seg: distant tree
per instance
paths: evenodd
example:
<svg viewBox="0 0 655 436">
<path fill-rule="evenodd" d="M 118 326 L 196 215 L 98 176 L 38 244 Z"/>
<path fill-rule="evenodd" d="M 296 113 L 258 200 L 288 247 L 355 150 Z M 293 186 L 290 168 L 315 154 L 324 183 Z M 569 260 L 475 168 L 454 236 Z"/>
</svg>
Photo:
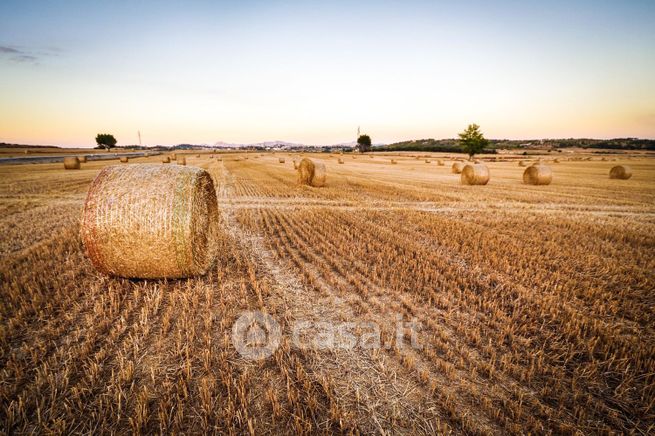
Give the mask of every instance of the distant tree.
<svg viewBox="0 0 655 436">
<path fill-rule="evenodd" d="M 371 139 L 369 135 L 365 134 L 364 135 L 360 135 L 357 141 L 359 151 L 362 152 L 367 152 L 371 150 Z"/>
<path fill-rule="evenodd" d="M 115 138 L 112 134 L 98 134 L 96 137 L 96 144 L 97 142 L 99 148 L 105 148 L 108 150 L 116 146 L 117 141 Z"/>
<path fill-rule="evenodd" d="M 471 158 L 476 154 L 480 153 L 488 144 L 488 140 L 485 139 L 477 124 L 470 124 L 463 133 L 459 133 L 460 143 L 462 148 L 469 156 Z"/>
</svg>

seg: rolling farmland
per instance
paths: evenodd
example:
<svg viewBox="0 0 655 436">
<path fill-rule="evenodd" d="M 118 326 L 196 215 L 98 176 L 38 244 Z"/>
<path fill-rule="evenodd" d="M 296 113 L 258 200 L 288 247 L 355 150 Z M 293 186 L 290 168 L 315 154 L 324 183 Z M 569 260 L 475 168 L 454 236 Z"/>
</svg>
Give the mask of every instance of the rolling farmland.
<svg viewBox="0 0 655 436">
<path fill-rule="evenodd" d="M 62 163 L 0 166 L 0 275 L 0 433 L 174 432 L 269 433 L 459 433 L 482 434 L 525 433 L 652 433 L 655 429 L 655 159 L 645 157 L 551 163 L 553 182 L 544 186 L 523 185 L 518 159 L 487 163 L 492 178 L 486 186 L 462 186 L 448 156 L 304 154 L 326 165 L 327 185 L 317 188 L 297 185 L 293 161 L 300 157 L 285 153 L 186 154 L 186 165 L 207 169 L 217 190 L 220 227 L 218 261 L 206 276 L 179 280 L 133 280 L 103 276 L 92 267 L 79 237 L 80 220 L 87 189 L 101 168 L 117 162 L 89 161 L 79 170 L 64 171 Z M 233 324 L 245 310 L 271 314 L 284 332 L 272 356 L 259 360 L 245 359 L 235 348 L 231 337 Z M 360 337 L 365 324 L 379 326 L 380 347 L 298 347 L 290 331 L 301 322 L 313 323 L 306 333 L 316 335 L 319 323 L 353 323 Z M 634 174 L 629 180 L 609 180 L 609 169 L 617 163 L 629 164 Z M 419 323 L 418 346 L 410 346 L 409 322 Z M 130 159 L 129 163 L 161 163 L 161 156 Z"/>
</svg>

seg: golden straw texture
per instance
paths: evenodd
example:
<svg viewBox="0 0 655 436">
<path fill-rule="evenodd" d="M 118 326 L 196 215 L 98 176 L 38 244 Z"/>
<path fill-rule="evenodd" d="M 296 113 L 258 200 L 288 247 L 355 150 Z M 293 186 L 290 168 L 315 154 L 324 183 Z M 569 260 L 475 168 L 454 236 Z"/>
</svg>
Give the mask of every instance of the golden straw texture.
<svg viewBox="0 0 655 436">
<path fill-rule="evenodd" d="M 451 168 L 451 172 L 455 174 L 460 174 L 462 171 L 464 167 L 464 164 L 460 162 L 454 162 Z"/>
<path fill-rule="evenodd" d="M 626 165 L 618 165 L 611 168 L 609 175 L 611 179 L 621 179 L 626 180 L 632 177 L 632 171 L 630 167 Z"/>
<path fill-rule="evenodd" d="M 545 165 L 533 165 L 525 169 L 523 176 L 523 183 L 533 185 L 549 185 L 552 181 L 552 172 L 551 168 Z"/>
<path fill-rule="evenodd" d="M 303 158 L 298 165 L 298 182 L 301 184 L 316 187 L 321 187 L 325 185 L 326 177 L 326 169 L 324 164 L 313 161 L 307 158 Z"/>
<path fill-rule="evenodd" d="M 76 157 L 65 157 L 64 160 L 64 168 L 68 170 L 71 169 L 80 169 L 80 160 Z"/>
<path fill-rule="evenodd" d="M 218 212 L 215 188 L 210 175 L 201 168 L 150 164 L 138 164 L 126 166 L 117 165 L 105 167 L 91 184 L 84 207 L 81 228 L 81 237 L 91 261 L 100 272 L 110 275 L 133 278 L 180 278 L 204 274 L 214 261 L 216 254 L 216 239 L 218 228 Z"/>
<path fill-rule="evenodd" d="M 468 164 L 463 168 L 461 172 L 461 176 L 460 180 L 462 185 L 486 185 L 490 178 L 489 171 L 487 167 L 483 164 Z"/>
</svg>

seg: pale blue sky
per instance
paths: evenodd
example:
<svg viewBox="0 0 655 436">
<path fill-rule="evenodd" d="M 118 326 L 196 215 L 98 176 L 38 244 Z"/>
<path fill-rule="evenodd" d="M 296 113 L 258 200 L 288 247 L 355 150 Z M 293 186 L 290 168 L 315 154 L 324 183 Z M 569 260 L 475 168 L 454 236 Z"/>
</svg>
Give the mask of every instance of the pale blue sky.
<svg viewBox="0 0 655 436">
<path fill-rule="evenodd" d="M 315 144 L 329 144 L 353 140 L 358 124 L 378 142 L 429 137 L 453 137 L 470 122 L 477 122 L 488 137 L 507 138 L 655 136 L 655 1 L 461 2 L 415 1 L 353 2 L 81 1 L 4 1 L 0 2 L 0 141 L 91 146 L 96 132 L 113 132 L 121 144 L 135 143 L 138 129 L 148 144 L 235 142 L 245 143 L 276 139 Z"/>
</svg>

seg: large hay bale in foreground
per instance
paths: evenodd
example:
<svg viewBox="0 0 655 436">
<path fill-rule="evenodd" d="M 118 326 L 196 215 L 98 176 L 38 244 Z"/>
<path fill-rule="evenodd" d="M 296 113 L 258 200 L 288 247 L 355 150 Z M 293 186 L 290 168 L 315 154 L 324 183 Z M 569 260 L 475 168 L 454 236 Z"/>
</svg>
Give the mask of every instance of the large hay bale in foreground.
<svg viewBox="0 0 655 436">
<path fill-rule="evenodd" d="M 129 160 L 128 157 L 127 157 L 124 156 L 119 158 L 121 163 L 128 163 Z"/>
<path fill-rule="evenodd" d="M 325 185 L 326 175 L 326 169 L 324 164 L 313 161 L 307 158 L 303 158 L 298 165 L 297 172 L 298 170 L 298 182 L 301 184 L 316 187 L 321 187 Z"/>
<path fill-rule="evenodd" d="M 162 158 L 162 163 L 170 163 L 170 157 L 167 156 L 165 157 Z"/>
<path fill-rule="evenodd" d="M 186 164 L 186 158 L 182 156 L 177 159 L 177 164 L 185 166 Z"/>
<path fill-rule="evenodd" d="M 465 165 L 461 162 L 454 162 L 451 168 L 451 172 L 455 174 L 461 174 L 462 171 Z"/>
<path fill-rule="evenodd" d="M 74 156 L 72 157 L 64 157 L 64 168 L 67 170 L 76 169 L 80 169 L 80 166 L 81 167 L 79 158 Z"/>
<path fill-rule="evenodd" d="M 489 171 L 486 165 L 482 164 L 467 164 L 461 171 L 461 176 L 460 180 L 461 184 L 466 185 L 485 185 L 489 182 L 490 176 Z"/>
<path fill-rule="evenodd" d="M 78 158 L 81 163 L 86 163 L 87 161 L 87 157 L 85 156 L 82 156 L 78 157 Z"/>
<path fill-rule="evenodd" d="M 632 171 L 630 167 L 626 165 L 618 165 L 611 168 L 609 175 L 610 179 L 619 179 L 626 180 L 632 177 Z"/>
<path fill-rule="evenodd" d="M 285 159 L 283 158 L 279 158 L 278 161 L 280 163 L 285 163 Z"/>
<path fill-rule="evenodd" d="M 204 274 L 214 261 L 216 254 L 216 238 L 218 230 L 218 215 L 217 200 L 214 185 L 209 174 L 200 168 L 151 164 L 138 164 L 126 166 L 117 165 L 105 167 L 98 175 L 90 186 L 84 207 L 81 226 L 81 236 L 89 257 L 96 268 L 104 274 L 132 278 L 180 278 Z"/>
<path fill-rule="evenodd" d="M 523 176 L 523 183 L 533 185 L 549 185 L 552 181 L 552 172 L 551 168 L 545 165 L 533 165 L 525 169 Z"/>
</svg>

